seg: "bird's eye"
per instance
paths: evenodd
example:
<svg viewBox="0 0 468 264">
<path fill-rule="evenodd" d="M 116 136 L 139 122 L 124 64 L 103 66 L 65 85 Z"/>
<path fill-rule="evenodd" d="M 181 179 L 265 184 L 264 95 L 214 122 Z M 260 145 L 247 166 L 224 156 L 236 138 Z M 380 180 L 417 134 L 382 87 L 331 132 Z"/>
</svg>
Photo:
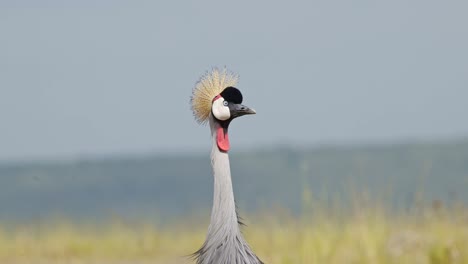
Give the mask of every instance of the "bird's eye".
<svg viewBox="0 0 468 264">
<path fill-rule="evenodd" d="M 224 106 L 228 106 L 228 101 L 224 101 L 223 104 Z"/>
</svg>

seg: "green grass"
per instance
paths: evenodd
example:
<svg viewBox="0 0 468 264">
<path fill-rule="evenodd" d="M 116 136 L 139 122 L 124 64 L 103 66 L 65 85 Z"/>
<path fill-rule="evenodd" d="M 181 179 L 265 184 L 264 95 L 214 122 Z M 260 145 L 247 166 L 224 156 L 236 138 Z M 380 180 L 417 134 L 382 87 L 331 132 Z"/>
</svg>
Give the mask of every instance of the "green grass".
<svg viewBox="0 0 468 264">
<path fill-rule="evenodd" d="M 435 264 L 450 263 L 468 263 L 468 211 L 462 207 L 448 209 L 436 204 L 428 208 L 422 209 L 403 214 L 391 214 L 377 206 L 367 206 L 357 207 L 344 215 L 340 210 L 316 206 L 311 206 L 303 216 L 296 218 L 283 211 L 269 212 L 243 217 L 248 220 L 248 227 L 243 229 L 245 236 L 257 254 L 267 263 L 289 264 L 296 263 L 363 263 L 406 263 L 410 264 L 427 263 Z M 0 227 L 0 263 L 126 263 L 193 263 L 185 256 L 198 249 L 205 237 L 207 223 L 185 219 L 164 228 L 157 228 L 151 225 L 139 224 L 127 224 L 117 221 L 110 221 L 108 225 L 100 226 L 73 224 L 64 220 L 51 221 L 40 225 L 18 226 L 14 228 Z"/>
</svg>

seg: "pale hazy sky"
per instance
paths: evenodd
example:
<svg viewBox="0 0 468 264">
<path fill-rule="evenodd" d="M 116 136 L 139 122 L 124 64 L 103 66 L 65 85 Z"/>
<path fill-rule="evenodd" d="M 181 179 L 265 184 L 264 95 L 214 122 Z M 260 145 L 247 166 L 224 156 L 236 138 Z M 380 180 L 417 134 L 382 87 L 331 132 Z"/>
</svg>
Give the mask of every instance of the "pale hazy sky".
<svg viewBox="0 0 468 264">
<path fill-rule="evenodd" d="M 241 118 L 231 125 L 231 144 L 233 150 L 268 146 L 273 143 L 304 144 L 343 143 L 448 138 L 468 135 L 468 1 L 190 1 L 12 1 L 0 1 L 0 160 L 67 157 L 148 152 L 209 151 L 209 128 L 197 125 L 193 119 L 188 103 L 192 87 L 202 73 L 213 66 L 226 66 L 241 75 L 239 87 L 244 95 L 244 102 L 257 110 L 258 115 Z"/>
</svg>

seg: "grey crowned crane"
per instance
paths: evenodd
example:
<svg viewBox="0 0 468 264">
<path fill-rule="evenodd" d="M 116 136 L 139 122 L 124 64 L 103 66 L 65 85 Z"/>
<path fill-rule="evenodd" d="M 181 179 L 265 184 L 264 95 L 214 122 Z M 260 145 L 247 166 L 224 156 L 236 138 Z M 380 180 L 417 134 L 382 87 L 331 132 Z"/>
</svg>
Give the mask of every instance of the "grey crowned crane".
<svg viewBox="0 0 468 264">
<path fill-rule="evenodd" d="M 241 92 L 236 88 L 238 76 L 225 69 L 221 70 L 215 68 L 201 77 L 193 90 L 191 100 L 191 106 L 195 119 L 201 124 L 208 122 L 211 130 L 212 143 L 211 162 L 214 178 L 214 191 L 211 218 L 206 239 L 202 247 L 193 254 L 197 264 L 259 264 L 263 263 L 254 253 L 245 240 L 241 232 L 239 220 L 234 199 L 229 158 L 228 152 L 230 148 L 228 129 L 231 122 L 237 117 L 257 113 L 252 109 L 242 104 L 243 98 Z"/>
</svg>

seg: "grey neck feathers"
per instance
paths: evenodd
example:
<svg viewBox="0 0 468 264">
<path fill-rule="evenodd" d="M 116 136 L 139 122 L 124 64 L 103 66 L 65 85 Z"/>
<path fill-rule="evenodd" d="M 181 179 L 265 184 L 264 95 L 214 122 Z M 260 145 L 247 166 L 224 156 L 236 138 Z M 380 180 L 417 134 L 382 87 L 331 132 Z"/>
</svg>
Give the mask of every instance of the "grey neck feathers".
<svg viewBox="0 0 468 264">
<path fill-rule="evenodd" d="M 210 116 L 209 120 L 212 136 L 213 143 L 211 155 L 211 160 L 214 178 L 214 187 L 213 204 L 210 223 L 206 239 L 201 249 L 197 251 L 194 255 L 198 264 L 258 264 L 262 263 L 253 252 L 243 237 L 240 230 L 237 216 L 231 177 L 229 158 L 228 154 L 219 150 L 216 141 L 216 129 L 219 124 Z"/>
</svg>

